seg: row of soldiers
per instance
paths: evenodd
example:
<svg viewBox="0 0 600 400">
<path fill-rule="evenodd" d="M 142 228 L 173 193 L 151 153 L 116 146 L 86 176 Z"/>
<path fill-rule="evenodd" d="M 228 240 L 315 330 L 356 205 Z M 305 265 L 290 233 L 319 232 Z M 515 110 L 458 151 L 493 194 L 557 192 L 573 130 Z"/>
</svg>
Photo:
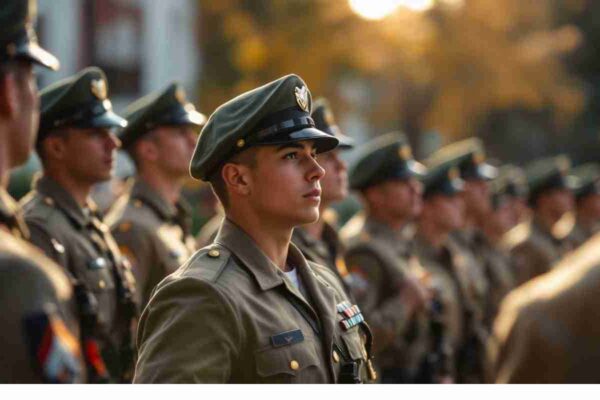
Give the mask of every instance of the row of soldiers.
<svg viewBox="0 0 600 400">
<path fill-rule="evenodd" d="M 593 381 L 593 375 L 559 376 L 514 362 L 539 357 L 524 334 L 552 336 L 551 311 L 528 318 L 514 318 L 538 281 L 566 256 L 568 265 L 581 251 L 572 251 L 594 235 L 600 221 L 598 171 L 594 166 L 576 170 L 579 180 L 571 176 L 564 156 L 537 161 L 523 172 L 515 167 L 496 168 L 486 162 L 482 142 L 471 139 L 443 147 L 422 163 L 415 160 L 406 137 L 399 133 L 386 134 L 360 147 L 357 161 L 349 171 L 340 154 L 355 145 L 339 128 L 325 99 L 312 102 L 310 91 L 300 78 L 291 74 L 229 100 L 207 119 L 187 100 L 184 89 L 177 83 L 132 103 L 121 117 L 112 110 L 105 74 L 93 66 L 40 91 L 39 124 L 32 62 L 56 69 L 59 61 L 37 45 L 33 31 L 33 2 L 13 1 L 0 12 L 3 28 L 0 40 L 2 101 L 3 175 L 26 160 L 34 141 L 44 172 L 18 206 L 0 189 L 0 263 L 2 308 L 9 328 L 1 333 L 6 361 L 0 365 L 0 380 L 7 382 L 293 382 L 474 383 L 490 381 Z M 187 174 L 210 183 L 223 209 L 201 234 L 197 244 L 190 232 L 189 208 L 180 195 Z M 127 190 L 103 216 L 89 196 L 95 184 L 111 179 L 116 148 L 125 149 L 136 165 L 136 175 Z M 347 197 L 350 188 L 362 198 L 364 209 L 339 230 L 329 207 Z M 510 291 L 523 284 L 510 298 L 498 317 L 501 302 Z M 563 221 L 565 215 L 576 215 L 572 229 Z M 574 370 L 563 357 L 562 369 L 572 374 Z M 542 318 L 541 332 L 530 329 Z"/>
</svg>

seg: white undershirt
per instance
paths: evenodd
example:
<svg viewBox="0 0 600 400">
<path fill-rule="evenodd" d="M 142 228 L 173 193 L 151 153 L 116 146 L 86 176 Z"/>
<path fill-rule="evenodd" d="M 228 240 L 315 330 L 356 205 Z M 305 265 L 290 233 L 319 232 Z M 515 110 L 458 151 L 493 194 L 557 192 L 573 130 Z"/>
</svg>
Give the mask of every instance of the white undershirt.
<svg viewBox="0 0 600 400">
<path fill-rule="evenodd" d="M 302 294 L 304 289 L 298 275 L 297 270 L 298 269 L 294 268 L 288 272 L 284 272 L 285 275 L 296 288 L 297 288 Z"/>
</svg>

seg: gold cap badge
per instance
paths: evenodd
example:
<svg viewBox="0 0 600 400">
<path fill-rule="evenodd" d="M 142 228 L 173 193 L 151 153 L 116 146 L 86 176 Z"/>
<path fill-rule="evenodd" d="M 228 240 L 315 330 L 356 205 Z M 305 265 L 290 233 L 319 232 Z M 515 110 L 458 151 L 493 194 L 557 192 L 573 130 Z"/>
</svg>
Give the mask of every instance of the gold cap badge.
<svg viewBox="0 0 600 400">
<path fill-rule="evenodd" d="M 476 152 L 475 154 L 474 152 L 472 159 L 474 164 L 477 165 L 478 165 L 484 162 L 485 160 L 485 155 L 481 152 Z"/>
<path fill-rule="evenodd" d="M 412 153 L 411 148 L 407 145 L 402 145 L 398 150 L 398 154 L 401 159 L 404 160 L 408 160 L 412 158 Z"/>
<path fill-rule="evenodd" d="M 301 109 L 305 111 L 305 112 L 309 112 L 308 90 L 306 86 L 302 86 L 301 88 L 296 87 L 295 90 L 295 94 L 296 100 Z"/>
<path fill-rule="evenodd" d="M 458 169 L 457 167 L 453 167 L 449 169 L 448 173 L 448 177 L 450 180 L 454 180 L 459 178 L 460 174 Z"/>
<path fill-rule="evenodd" d="M 93 95 L 94 94 L 99 100 L 103 100 L 106 99 L 107 95 L 107 90 L 106 83 L 103 79 L 99 79 L 97 80 L 92 80 L 90 84 L 90 89 Z"/>
<path fill-rule="evenodd" d="M 174 95 L 177 101 L 182 104 L 185 104 L 187 100 L 185 91 L 181 87 L 177 87 L 175 91 Z"/>
</svg>

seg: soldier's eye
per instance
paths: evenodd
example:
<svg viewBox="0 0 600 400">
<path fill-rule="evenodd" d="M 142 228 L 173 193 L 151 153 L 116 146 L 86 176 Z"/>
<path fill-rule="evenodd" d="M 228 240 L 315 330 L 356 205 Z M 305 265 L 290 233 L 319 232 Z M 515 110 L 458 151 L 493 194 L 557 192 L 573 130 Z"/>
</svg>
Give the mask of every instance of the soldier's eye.
<svg viewBox="0 0 600 400">
<path fill-rule="evenodd" d="M 295 152 L 290 152 L 292 153 L 287 153 L 284 157 L 284 159 L 290 159 L 290 160 L 298 158 L 297 157 L 297 153 Z"/>
</svg>

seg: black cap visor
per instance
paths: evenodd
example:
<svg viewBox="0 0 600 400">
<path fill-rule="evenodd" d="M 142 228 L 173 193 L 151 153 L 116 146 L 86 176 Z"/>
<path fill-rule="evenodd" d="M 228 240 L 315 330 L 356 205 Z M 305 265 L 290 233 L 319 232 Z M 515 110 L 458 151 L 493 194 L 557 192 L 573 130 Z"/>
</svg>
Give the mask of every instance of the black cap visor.
<svg viewBox="0 0 600 400">
<path fill-rule="evenodd" d="M 109 110 L 104 113 L 96 116 L 88 120 L 80 122 L 77 126 L 83 128 L 123 128 L 127 126 L 127 121 L 123 118 L 113 112 L 113 111 Z"/>
<path fill-rule="evenodd" d="M 299 130 L 268 136 L 257 142 L 252 143 L 252 145 L 281 145 L 303 141 L 313 141 L 318 154 L 332 150 L 337 147 L 339 143 L 338 139 L 315 128 L 308 127 Z"/>
</svg>

